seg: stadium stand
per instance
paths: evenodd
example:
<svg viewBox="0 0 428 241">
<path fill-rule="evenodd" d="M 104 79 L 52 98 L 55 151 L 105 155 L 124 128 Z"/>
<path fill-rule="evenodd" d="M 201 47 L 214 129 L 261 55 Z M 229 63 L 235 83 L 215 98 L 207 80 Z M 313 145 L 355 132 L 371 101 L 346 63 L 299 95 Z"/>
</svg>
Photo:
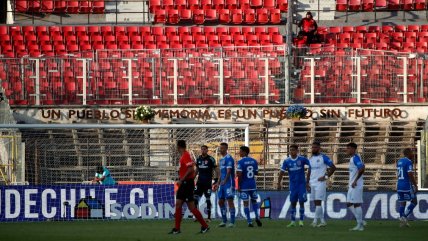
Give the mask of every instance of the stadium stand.
<svg viewBox="0 0 428 241">
<path fill-rule="evenodd" d="M 150 0 L 150 12 L 154 14 L 154 23 L 161 23 L 176 24 L 191 21 L 196 24 L 203 24 L 206 22 L 218 22 L 224 24 L 266 24 L 268 23 L 277 24 L 281 23 L 281 12 L 286 12 L 288 8 L 288 0 L 202 0 L 182 0 L 178 1 L 158 0 Z"/>
<path fill-rule="evenodd" d="M 341 51 L 348 48 L 357 49 L 362 48 L 367 49 L 384 50 L 396 52 L 414 52 L 423 53 L 427 52 L 428 32 L 428 25 L 387 25 L 383 26 L 360 26 L 326 27 L 320 26 L 318 29 L 318 33 L 322 44 L 314 44 L 309 47 L 316 53 L 316 49 L 325 48 L 329 52 L 330 50 L 335 51 Z M 304 43 L 299 46 L 305 46 Z"/>
<path fill-rule="evenodd" d="M 336 0 L 336 11 L 365 11 L 369 12 L 374 11 L 397 11 L 401 10 L 408 11 L 412 10 L 413 11 L 417 10 L 418 11 L 427 10 L 427 5 L 425 0 L 365 0 Z"/>
<path fill-rule="evenodd" d="M 0 40 L 1 54 L 7 57 L 21 57 L 27 55 L 34 57 L 42 55 L 47 56 L 59 56 L 72 53 L 76 54 L 82 51 L 106 49 L 121 49 L 125 50 L 134 49 L 178 49 L 194 47 L 200 47 L 205 48 L 209 47 L 246 46 L 258 46 L 279 45 L 283 44 L 283 37 L 279 32 L 278 27 L 228 27 L 188 27 L 184 26 L 180 27 L 140 26 L 93 26 L 9 26 L 0 26 Z"/>
</svg>

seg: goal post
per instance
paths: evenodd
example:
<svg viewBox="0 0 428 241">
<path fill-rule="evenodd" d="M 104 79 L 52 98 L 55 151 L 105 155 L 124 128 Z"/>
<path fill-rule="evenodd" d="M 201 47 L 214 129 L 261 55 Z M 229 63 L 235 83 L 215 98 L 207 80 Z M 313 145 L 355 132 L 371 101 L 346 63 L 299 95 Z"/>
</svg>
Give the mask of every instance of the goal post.
<svg viewBox="0 0 428 241">
<path fill-rule="evenodd" d="M 0 221 L 64 220 L 77 219 L 106 219 L 170 218 L 174 212 L 174 182 L 177 178 L 178 162 L 179 156 L 176 149 L 176 140 L 185 140 L 189 151 L 194 159 L 200 154 L 200 145 L 208 145 L 209 154 L 219 160 L 218 146 L 222 142 L 229 143 L 229 152 L 235 159 L 239 158 L 239 146 L 250 144 L 248 124 L 47 124 L 0 124 L 0 135 L 14 137 L 22 143 L 23 148 L 14 149 L 14 153 L 2 153 L 2 160 L 12 156 L 21 156 L 27 185 L 0 185 L 0 201 L 11 204 L 2 206 Z M 118 185 L 104 185 L 90 182 L 95 176 L 100 165 L 108 169 Z M 0 145 L 1 150 L 6 150 L 4 140 Z M 10 170 L 14 172 L 23 171 L 15 167 Z"/>
</svg>

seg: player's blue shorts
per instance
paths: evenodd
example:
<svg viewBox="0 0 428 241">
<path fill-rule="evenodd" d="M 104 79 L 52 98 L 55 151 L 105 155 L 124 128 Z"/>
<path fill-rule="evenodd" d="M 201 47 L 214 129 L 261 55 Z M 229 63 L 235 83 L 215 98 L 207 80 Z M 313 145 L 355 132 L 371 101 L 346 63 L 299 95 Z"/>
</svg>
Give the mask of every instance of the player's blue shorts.
<svg viewBox="0 0 428 241">
<path fill-rule="evenodd" d="M 234 189 L 231 185 L 222 185 L 219 187 L 218 194 L 218 199 L 234 199 L 235 190 Z"/>
<path fill-rule="evenodd" d="M 290 201 L 293 202 L 306 202 L 307 200 L 306 184 L 304 182 L 303 184 L 293 185 L 290 186 Z"/>
<path fill-rule="evenodd" d="M 415 193 L 414 194 L 413 190 L 409 190 L 411 191 L 397 191 L 398 197 L 398 201 L 402 202 L 409 201 L 410 201 L 416 198 Z"/>
<path fill-rule="evenodd" d="M 243 200 L 248 200 L 250 198 L 252 200 L 257 200 L 258 196 L 257 191 L 255 190 L 251 190 L 249 191 L 241 191 L 239 197 Z"/>
</svg>

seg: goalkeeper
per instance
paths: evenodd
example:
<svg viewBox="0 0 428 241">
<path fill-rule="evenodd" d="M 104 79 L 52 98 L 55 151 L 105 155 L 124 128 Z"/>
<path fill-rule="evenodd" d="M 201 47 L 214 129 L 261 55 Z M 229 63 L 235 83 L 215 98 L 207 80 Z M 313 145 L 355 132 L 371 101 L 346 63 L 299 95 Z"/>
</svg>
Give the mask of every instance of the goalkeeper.
<svg viewBox="0 0 428 241">
<path fill-rule="evenodd" d="M 112 177 L 109 170 L 105 167 L 101 165 L 97 167 L 97 172 L 96 170 L 95 178 L 91 181 L 94 183 L 98 183 L 104 185 L 115 185 L 117 184 L 115 180 Z"/>
<path fill-rule="evenodd" d="M 201 155 L 197 158 L 196 165 L 196 173 L 198 177 L 194 194 L 196 207 L 198 207 L 199 201 L 203 194 L 206 199 L 207 207 L 208 221 L 211 221 L 211 209 L 212 205 L 211 200 L 212 186 L 213 176 L 214 178 L 214 185 L 217 184 L 218 179 L 217 176 L 217 167 L 215 159 L 212 156 L 208 155 L 208 147 L 204 144 L 201 148 Z"/>
</svg>

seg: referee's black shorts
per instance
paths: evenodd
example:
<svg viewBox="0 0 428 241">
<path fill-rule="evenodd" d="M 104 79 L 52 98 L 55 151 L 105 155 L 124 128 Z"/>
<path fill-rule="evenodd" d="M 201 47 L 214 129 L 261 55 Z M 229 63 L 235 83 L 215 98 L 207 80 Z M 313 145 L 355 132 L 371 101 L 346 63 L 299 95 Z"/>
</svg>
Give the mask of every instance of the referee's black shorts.
<svg viewBox="0 0 428 241">
<path fill-rule="evenodd" d="M 194 180 L 187 180 L 182 182 L 177 191 L 176 196 L 177 199 L 187 201 L 185 202 L 194 201 L 194 193 L 195 187 Z"/>
</svg>

